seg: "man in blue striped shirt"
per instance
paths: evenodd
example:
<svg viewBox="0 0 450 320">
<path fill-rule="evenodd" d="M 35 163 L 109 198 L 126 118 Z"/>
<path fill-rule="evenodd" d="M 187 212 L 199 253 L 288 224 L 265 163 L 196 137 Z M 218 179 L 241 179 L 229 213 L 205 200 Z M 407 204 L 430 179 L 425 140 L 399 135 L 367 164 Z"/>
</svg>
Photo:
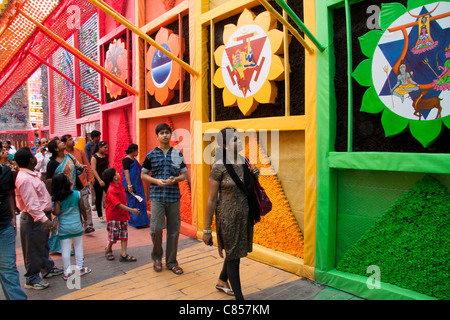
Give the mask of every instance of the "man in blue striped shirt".
<svg viewBox="0 0 450 320">
<path fill-rule="evenodd" d="M 178 241 L 181 222 L 180 209 L 180 201 L 181 195 L 177 184 L 187 178 L 187 168 L 182 153 L 170 146 L 170 141 L 172 133 L 171 128 L 168 124 L 162 123 L 157 126 L 155 130 L 157 138 L 160 145 L 148 153 L 143 163 L 141 176 L 142 180 L 150 183 L 151 219 L 151 236 L 153 244 L 152 257 L 154 270 L 159 273 L 162 269 L 161 261 L 163 253 L 162 244 L 162 232 L 166 225 L 165 220 L 167 220 L 166 263 L 167 268 L 171 270 L 176 274 L 182 274 L 183 270 L 178 264 L 176 257 L 177 253 Z"/>
</svg>

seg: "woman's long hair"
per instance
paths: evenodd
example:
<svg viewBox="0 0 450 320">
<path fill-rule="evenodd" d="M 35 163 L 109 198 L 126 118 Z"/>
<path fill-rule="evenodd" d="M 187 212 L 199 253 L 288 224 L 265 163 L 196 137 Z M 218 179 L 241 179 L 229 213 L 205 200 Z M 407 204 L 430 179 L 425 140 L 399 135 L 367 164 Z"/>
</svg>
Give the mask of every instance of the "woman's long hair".
<svg viewBox="0 0 450 320">
<path fill-rule="evenodd" d="M 53 201 L 62 201 L 66 199 L 69 195 L 73 193 L 73 191 L 71 187 L 71 183 L 66 175 L 62 173 L 57 173 L 59 174 L 55 174 L 52 178 L 52 186 L 51 184 L 52 195 Z"/>
<path fill-rule="evenodd" d="M 48 150 L 48 151 L 53 155 L 49 158 L 53 160 L 57 157 L 58 149 L 58 144 L 59 140 L 54 139 L 50 141 L 47 146 Z"/>
<path fill-rule="evenodd" d="M 127 155 L 128 155 L 138 150 L 138 145 L 136 144 L 131 143 L 125 151 Z"/>
<path fill-rule="evenodd" d="M 223 164 L 228 163 L 232 163 L 228 160 L 227 162 L 227 157 L 226 150 L 225 146 L 229 145 L 230 142 L 233 137 L 235 132 L 237 132 L 238 131 L 234 128 L 230 127 L 227 127 L 223 129 L 219 131 L 219 132 L 216 136 L 216 142 L 218 146 L 218 147 L 215 151 L 215 158 L 216 162 L 219 160 L 223 161 Z"/>
<path fill-rule="evenodd" d="M 99 141 L 99 142 L 95 144 L 92 154 L 94 154 L 98 152 L 100 147 L 102 147 L 108 144 L 107 143 L 106 141 Z"/>
</svg>

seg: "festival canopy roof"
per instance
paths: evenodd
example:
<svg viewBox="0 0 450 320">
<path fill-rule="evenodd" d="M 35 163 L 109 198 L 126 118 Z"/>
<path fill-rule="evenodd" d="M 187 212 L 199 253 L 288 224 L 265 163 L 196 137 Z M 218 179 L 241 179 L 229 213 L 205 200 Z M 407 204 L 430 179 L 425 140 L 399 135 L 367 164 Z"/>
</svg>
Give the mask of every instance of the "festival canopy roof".
<svg viewBox="0 0 450 320">
<path fill-rule="evenodd" d="M 66 40 L 77 30 L 77 26 L 81 25 L 97 11 L 96 7 L 91 4 L 86 0 L 0 0 L 0 109 L 7 101 L 40 66 L 39 58 L 46 60 L 60 45 L 41 32 L 37 26 L 22 15 L 21 10 L 62 38 Z"/>
</svg>

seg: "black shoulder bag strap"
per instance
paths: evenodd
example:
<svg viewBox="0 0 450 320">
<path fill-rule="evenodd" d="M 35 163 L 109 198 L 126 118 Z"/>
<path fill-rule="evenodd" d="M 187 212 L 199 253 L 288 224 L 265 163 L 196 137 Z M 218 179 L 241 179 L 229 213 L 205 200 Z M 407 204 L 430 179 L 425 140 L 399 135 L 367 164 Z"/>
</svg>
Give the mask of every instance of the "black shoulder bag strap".
<svg viewBox="0 0 450 320">
<path fill-rule="evenodd" d="M 249 193 L 244 183 L 237 175 L 232 165 L 233 164 L 225 164 L 225 167 L 227 171 L 235 183 L 246 195 L 247 196 L 249 196 Z M 245 168 L 244 170 L 244 182 L 245 180 Z"/>
<path fill-rule="evenodd" d="M 235 183 L 244 193 L 247 197 L 249 206 L 249 218 L 252 224 L 260 221 L 258 206 L 256 200 L 252 191 L 254 186 L 254 181 L 251 176 L 252 175 L 249 170 L 247 164 L 244 164 L 244 182 L 240 180 L 231 164 L 224 164 L 227 171 Z M 246 183 L 249 185 L 247 189 Z"/>
</svg>

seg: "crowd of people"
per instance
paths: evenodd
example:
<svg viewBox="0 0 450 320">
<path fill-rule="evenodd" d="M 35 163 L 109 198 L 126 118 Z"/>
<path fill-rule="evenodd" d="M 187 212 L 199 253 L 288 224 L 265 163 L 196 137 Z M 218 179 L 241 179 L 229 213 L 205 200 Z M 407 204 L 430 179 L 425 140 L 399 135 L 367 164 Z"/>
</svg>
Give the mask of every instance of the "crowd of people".
<svg viewBox="0 0 450 320">
<path fill-rule="evenodd" d="M 64 280 L 68 279 L 74 270 L 71 270 L 71 253 L 75 254 L 76 270 L 81 277 L 93 271 L 86 266 L 83 251 L 83 234 L 95 232 L 92 215 L 96 211 L 99 223 L 107 223 L 107 236 L 105 254 L 106 260 L 114 260 L 113 245 L 121 240 L 120 262 L 135 262 L 137 258 L 127 253 L 128 225 L 135 227 L 150 226 L 150 234 L 153 246 L 151 254 L 154 272 L 162 272 L 163 240 L 163 229 L 167 229 L 165 266 L 178 276 L 184 273 L 177 260 L 178 242 L 181 222 L 180 213 L 180 191 L 177 184 L 187 178 L 187 167 L 182 153 L 170 146 L 172 131 L 169 125 L 162 123 L 157 126 L 155 131 L 159 146 L 147 154 L 142 165 L 136 160 L 139 150 L 136 144 L 129 144 L 123 162 L 123 171 L 119 172 L 110 167 L 107 153 L 108 143 L 101 140 L 101 132 L 93 130 L 84 151 L 76 148 L 74 138 L 69 134 L 49 140 L 45 138 L 41 139 L 35 152 L 27 146 L 15 151 L 8 140 L 0 145 L 0 279 L 6 299 L 21 300 L 28 298 L 21 287 L 16 262 L 15 242 L 16 234 L 16 215 L 20 215 L 20 237 L 25 269 L 25 288 L 40 290 L 50 287 L 45 278 L 61 275 Z M 239 260 L 252 250 L 253 226 L 256 221 L 251 216 L 251 200 L 245 191 L 238 188 L 229 175 L 231 168 L 246 185 L 252 185 L 253 177 L 259 175 L 258 169 L 241 165 L 238 153 L 242 148 L 237 130 L 226 128 L 220 132 L 223 143 L 217 154 L 218 158 L 211 171 L 209 180 L 210 192 L 205 217 L 203 241 L 208 245 L 212 245 L 212 216 L 216 211 L 217 238 L 220 256 L 225 249 L 226 257 L 215 288 L 238 299 L 243 299 L 239 275 Z M 145 203 L 144 182 L 150 185 L 148 198 L 151 202 L 151 214 L 149 220 Z M 50 256 L 52 252 L 61 253 L 63 268 L 58 268 Z M 242 203 L 242 208 L 233 204 Z M 231 167 L 224 164 L 232 162 Z"/>
</svg>

